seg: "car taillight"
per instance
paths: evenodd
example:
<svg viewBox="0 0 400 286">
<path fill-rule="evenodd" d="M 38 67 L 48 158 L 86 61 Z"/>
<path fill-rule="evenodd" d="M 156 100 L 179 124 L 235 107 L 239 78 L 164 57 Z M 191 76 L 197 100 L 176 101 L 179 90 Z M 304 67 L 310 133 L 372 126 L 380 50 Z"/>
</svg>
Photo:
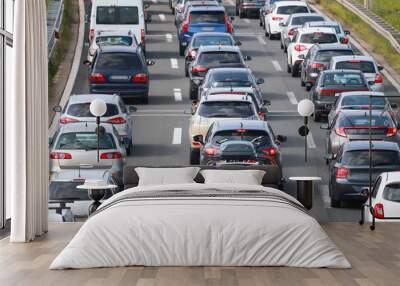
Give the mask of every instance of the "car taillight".
<svg viewBox="0 0 400 286">
<path fill-rule="evenodd" d="M 218 151 L 217 149 L 213 148 L 207 148 L 204 150 L 204 154 L 208 156 L 213 156 L 217 155 Z"/>
<path fill-rule="evenodd" d="M 274 21 L 278 21 L 283 20 L 283 17 L 281 17 L 273 16 L 272 19 Z"/>
<path fill-rule="evenodd" d="M 336 178 L 346 178 L 348 176 L 349 170 L 347 168 L 343 167 L 337 167 L 336 170 Z"/>
<path fill-rule="evenodd" d="M 381 74 L 379 73 L 377 73 L 375 77 L 375 83 L 383 83 L 383 79 Z"/>
<path fill-rule="evenodd" d="M 92 41 L 95 35 L 95 29 L 90 29 L 89 36 L 89 41 Z"/>
<path fill-rule="evenodd" d="M 141 29 L 141 42 L 144 43 L 145 41 L 145 30 L 143 29 Z"/>
<path fill-rule="evenodd" d="M 135 75 L 134 75 L 131 80 L 132 82 L 139 83 L 147 83 L 148 79 L 148 75 L 145 73 L 140 73 Z"/>
<path fill-rule="evenodd" d="M 293 28 L 288 31 L 288 36 L 293 36 L 294 32 L 295 29 Z"/>
<path fill-rule="evenodd" d="M 300 44 L 296 44 L 294 47 L 295 50 L 299 52 L 306 50 L 306 46 Z"/>
<path fill-rule="evenodd" d="M 182 32 L 184 33 L 188 32 L 189 23 L 190 22 L 186 21 L 182 24 Z"/>
<path fill-rule="evenodd" d="M 335 129 L 335 133 L 339 136 L 343 137 L 347 137 L 345 130 L 345 129 L 344 127 L 340 127 Z"/>
<path fill-rule="evenodd" d="M 208 68 L 203 66 L 193 66 L 192 68 L 192 72 L 207 72 L 208 70 Z"/>
<path fill-rule="evenodd" d="M 122 158 L 122 154 L 119 152 L 106 152 L 108 153 L 103 153 L 100 155 L 100 159 L 118 159 Z"/>
<path fill-rule="evenodd" d="M 58 152 L 51 152 L 50 154 L 50 158 L 53 159 L 72 159 L 72 155 L 70 153 Z"/>
<path fill-rule="evenodd" d="M 387 130 L 386 136 L 389 137 L 393 136 L 397 134 L 397 128 L 393 127 L 388 127 Z"/>
<path fill-rule="evenodd" d="M 318 69 L 323 69 L 325 66 L 323 64 L 317 63 L 313 63 L 312 65 L 311 63 L 311 68 Z"/>
<path fill-rule="evenodd" d="M 126 120 L 122 117 L 116 117 L 118 118 L 114 118 L 107 120 L 107 123 L 116 124 L 122 124 L 126 123 Z"/>
<path fill-rule="evenodd" d="M 99 73 L 92 73 L 90 76 L 90 82 L 95 83 L 105 82 L 106 80 L 105 76 L 103 74 Z"/>
<path fill-rule="evenodd" d="M 384 207 L 382 203 L 377 203 L 376 205 L 375 203 L 374 210 L 374 217 L 380 219 L 384 219 L 385 215 L 384 217 Z"/>
<path fill-rule="evenodd" d="M 64 117 L 62 118 L 61 118 L 59 122 L 61 123 L 59 124 L 65 124 L 70 123 L 79 122 L 79 120 L 74 118 L 68 117 Z"/>
<path fill-rule="evenodd" d="M 319 93 L 324 94 L 334 94 L 339 91 L 335 90 L 329 89 L 323 89 L 319 91 L 321 92 Z"/>
<path fill-rule="evenodd" d="M 262 152 L 267 154 L 268 155 L 273 156 L 277 155 L 278 151 L 275 147 L 269 147 L 261 150 Z"/>
</svg>

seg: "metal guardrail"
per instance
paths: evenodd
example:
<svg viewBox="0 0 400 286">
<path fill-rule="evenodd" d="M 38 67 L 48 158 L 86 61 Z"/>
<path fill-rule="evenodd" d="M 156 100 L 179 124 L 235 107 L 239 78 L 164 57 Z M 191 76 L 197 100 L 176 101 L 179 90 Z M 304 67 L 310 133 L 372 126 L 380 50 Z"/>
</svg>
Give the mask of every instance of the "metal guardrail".
<svg viewBox="0 0 400 286">
<path fill-rule="evenodd" d="M 48 19 L 48 57 L 51 58 L 53 54 L 56 43 L 57 42 L 56 33 L 58 33 L 60 29 L 62 21 L 64 9 L 64 0 L 55 0 L 50 2 L 47 19 Z M 57 9 L 51 10 L 49 9 L 56 7 L 55 8 Z"/>
<path fill-rule="evenodd" d="M 363 7 L 363 5 L 351 0 L 337 0 L 335 1 L 341 4 L 359 17 L 368 24 L 375 30 L 387 39 L 398 53 L 400 53 L 400 32 L 398 31 L 388 24 L 381 18 L 369 10 Z"/>
</svg>

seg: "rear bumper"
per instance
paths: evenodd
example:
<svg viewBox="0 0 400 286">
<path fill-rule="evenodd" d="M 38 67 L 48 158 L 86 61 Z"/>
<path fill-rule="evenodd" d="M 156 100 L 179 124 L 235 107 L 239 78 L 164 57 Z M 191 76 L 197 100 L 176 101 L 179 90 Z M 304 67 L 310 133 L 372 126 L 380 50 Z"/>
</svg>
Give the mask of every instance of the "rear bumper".
<svg viewBox="0 0 400 286">
<path fill-rule="evenodd" d="M 259 15 L 261 7 L 253 6 L 244 6 L 239 8 L 240 11 L 246 13 L 244 14 L 248 14 Z"/>
<path fill-rule="evenodd" d="M 336 200 L 353 201 L 365 202 L 367 198 L 367 196 L 361 194 L 361 191 L 363 187 L 365 187 L 369 186 L 369 182 L 353 184 L 346 180 L 336 180 L 334 184 L 333 185 L 333 189 L 331 195 L 332 198 Z"/>
</svg>

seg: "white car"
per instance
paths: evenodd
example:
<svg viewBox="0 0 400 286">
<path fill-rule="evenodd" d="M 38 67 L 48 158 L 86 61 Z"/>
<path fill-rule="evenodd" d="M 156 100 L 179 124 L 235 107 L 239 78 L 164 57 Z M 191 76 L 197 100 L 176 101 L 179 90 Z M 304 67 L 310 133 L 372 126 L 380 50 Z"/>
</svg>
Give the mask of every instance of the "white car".
<svg viewBox="0 0 400 286">
<path fill-rule="evenodd" d="M 281 27 L 279 23 L 286 22 L 291 14 L 300 13 L 311 13 L 311 9 L 309 7 L 306 2 L 300 1 L 282 1 L 272 4 L 269 13 L 265 14 L 264 22 L 265 24 L 265 35 L 271 39 L 281 34 Z"/>
<path fill-rule="evenodd" d="M 329 69 L 335 70 L 340 69 L 344 69 L 361 70 L 367 80 L 371 90 L 373 91 L 384 92 L 383 78 L 382 74 L 379 72 L 383 70 L 383 67 L 377 64 L 375 60 L 370 56 L 366 56 L 354 55 L 352 56 L 341 56 L 333 57 L 330 62 Z"/>
<path fill-rule="evenodd" d="M 386 172 L 381 174 L 376 180 L 373 186 L 372 191 L 372 209 L 376 220 L 381 222 L 386 221 L 400 221 L 400 172 Z M 365 206 L 364 213 L 367 221 L 372 221 L 372 215 L 368 206 Z M 389 218 L 398 218 L 396 219 L 387 219 Z"/>
<path fill-rule="evenodd" d="M 95 54 L 99 47 L 108 46 L 114 46 L 119 45 L 117 46 L 137 47 L 139 44 L 135 36 L 132 31 L 128 30 L 129 31 L 98 31 L 95 36 L 93 40 L 91 41 L 90 46 L 88 52 L 88 56 L 87 61 L 92 62 Z"/>
<path fill-rule="evenodd" d="M 301 64 L 307 54 L 309 49 L 315 44 L 340 43 L 335 30 L 332 28 L 302 28 L 295 31 L 294 35 L 292 40 L 287 48 L 287 72 L 292 74 L 293 77 L 298 76 L 300 71 Z"/>
</svg>

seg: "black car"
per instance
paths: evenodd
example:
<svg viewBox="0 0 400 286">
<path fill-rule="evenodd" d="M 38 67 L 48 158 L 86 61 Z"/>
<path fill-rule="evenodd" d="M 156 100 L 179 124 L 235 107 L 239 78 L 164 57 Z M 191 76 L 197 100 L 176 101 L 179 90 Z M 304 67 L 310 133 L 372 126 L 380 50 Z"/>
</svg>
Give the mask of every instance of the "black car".
<svg viewBox="0 0 400 286">
<path fill-rule="evenodd" d="M 236 16 L 238 16 L 241 18 L 245 17 L 255 16 L 258 18 L 260 14 L 260 9 L 264 6 L 265 2 L 265 0 L 236 0 Z"/>
<path fill-rule="evenodd" d="M 279 145 L 287 139 L 283 136 L 279 135 L 275 137 L 271 127 L 268 122 L 256 120 L 230 120 L 228 121 L 217 121 L 211 125 L 205 139 L 198 142 L 203 142 L 200 152 L 200 161 L 201 165 L 213 165 L 217 163 L 228 163 L 233 160 L 236 164 L 241 158 L 237 157 L 236 159 L 231 158 L 226 162 L 227 158 L 221 158 L 221 150 L 222 144 L 233 140 L 237 145 L 237 141 L 244 141 L 253 144 L 256 152 L 256 161 L 261 164 L 281 166 L 281 155 Z M 241 161 L 247 161 L 253 159 L 247 158 L 246 158 Z M 243 150 L 244 153 L 248 153 L 247 150 Z"/>
<path fill-rule="evenodd" d="M 341 201 L 357 201 L 364 202 L 367 198 L 366 193 L 362 190 L 369 186 L 369 141 L 352 141 L 343 145 L 340 149 L 336 157 L 331 157 L 330 168 L 329 193 L 332 207 L 341 207 Z M 398 144 L 393 142 L 376 141 L 372 141 L 372 183 L 383 172 L 399 171 L 400 167 L 400 150 Z"/>
<path fill-rule="evenodd" d="M 305 57 L 303 62 L 301 65 L 301 73 L 300 77 L 301 85 L 306 87 L 307 91 L 309 91 L 316 81 L 321 71 L 326 70 L 329 66 L 330 61 L 332 57 L 336 56 L 347 55 L 354 55 L 354 51 L 350 45 L 338 44 L 317 44 L 312 46 Z"/>
<path fill-rule="evenodd" d="M 89 84 L 91 93 L 102 94 L 118 94 L 126 101 L 130 101 L 131 99 L 140 98 L 144 103 L 148 104 L 149 80 L 149 74 L 147 66 L 155 63 L 151 60 L 146 60 L 142 49 L 139 45 L 137 48 L 117 46 L 100 47 L 93 58 L 93 63 L 86 61 L 83 63 L 89 67 Z"/>
<path fill-rule="evenodd" d="M 321 117 L 328 114 L 333 106 L 337 98 L 336 94 L 349 91 L 369 91 L 369 86 L 362 72 L 353 70 L 326 70 L 321 73 L 317 80 L 316 85 L 310 90 L 310 98 L 313 102 L 315 106 L 314 119 L 317 122 L 321 120 Z"/>
<path fill-rule="evenodd" d="M 246 67 L 245 60 L 250 60 L 251 58 L 247 56 L 243 56 L 238 46 L 201 46 L 198 51 L 198 54 L 196 58 L 192 63 L 189 70 L 190 84 L 190 99 L 198 99 L 198 89 L 207 73 L 209 69 L 215 68 L 232 67 Z"/>
</svg>

